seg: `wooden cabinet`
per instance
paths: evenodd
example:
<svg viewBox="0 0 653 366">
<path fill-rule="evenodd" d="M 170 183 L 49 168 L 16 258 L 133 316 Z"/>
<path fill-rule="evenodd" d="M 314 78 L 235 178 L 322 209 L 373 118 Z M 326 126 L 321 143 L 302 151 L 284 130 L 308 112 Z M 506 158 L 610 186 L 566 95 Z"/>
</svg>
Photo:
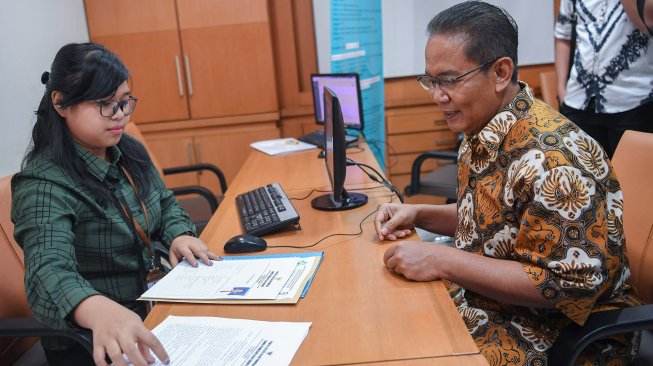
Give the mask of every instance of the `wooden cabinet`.
<svg viewBox="0 0 653 366">
<path fill-rule="evenodd" d="M 203 127 L 179 130 L 151 130 L 152 125 L 144 128 L 151 129 L 146 133 L 148 144 L 152 150 L 156 152 L 157 158 L 164 167 L 180 166 L 199 163 L 211 163 L 219 167 L 224 173 L 228 183 L 234 178 L 251 149 L 249 145 L 253 141 L 268 139 L 279 138 L 279 131 L 274 120 L 269 122 L 247 123 L 235 124 L 217 127 Z M 221 192 L 217 179 L 212 173 L 201 172 L 170 175 L 165 177 L 166 184 L 171 187 L 178 186 L 199 184 L 209 188 L 215 192 Z"/>
<path fill-rule="evenodd" d="M 179 38 L 174 0 L 150 0 L 136 1 L 118 0 L 105 2 L 85 0 L 89 33 L 92 41 L 102 44 L 117 54 L 127 66 L 131 74 L 130 86 L 134 95 L 139 98 L 138 106 L 131 119 L 141 122 L 184 119 L 189 117 L 188 105 L 185 94 L 182 59 L 183 55 Z"/>
<path fill-rule="evenodd" d="M 457 135 L 449 130 L 443 114 L 436 106 L 432 105 L 386 109 L 386 127 L 388 148 L 386 164 L 388 179 L 402 191 L 409 184 L 412 164 L 416 157 L 423 152 L 431 150 L 454 150 L 457 142 Z M 443 164 L 450 164 L 450 161 L 430 159 L 423 164 L 421 171 L 425 173 L 434 169 Z M 421 196 L 417 200 L 413 198 L 407 200 L 418 202 L 432 202 L 434 198 Z"/>
<path fill-rule="evenodd" d="M 119 56 L 131 73 L 130 84 L 133 94 L 139 98 L 138 107 L 130 120 L 136 122 L 163 168 L 203 162 L 213 163 L 223 170 L 228 182 L 232 180 L 251 150 L 248 144 L 253 141 L 279 137 L 279 111 L 271 26 L 267 0 L 143 0 L 139 1 L 115 0 L 105 2 L 85 0 L 90 39 L 104 45 Z M 164 177 L 169 186 L 202 184 L 218 190 L 217 180 L 204 174 L 190 173 Z"/>
<path fill-rule="evenodd" d="M 274 112 L 278 109 L 271 34 L 266 0 L 215 0 L 211 1 L 191 0 L 146 0 L 142 1 L 114 0 L 107 2 L 85 0 L 90 38 L 117 53 L 131 72 L 133 94 L 139 98 L 139 105 L 132 119 L 140 124 L 144 123 Z"/>
</svg>

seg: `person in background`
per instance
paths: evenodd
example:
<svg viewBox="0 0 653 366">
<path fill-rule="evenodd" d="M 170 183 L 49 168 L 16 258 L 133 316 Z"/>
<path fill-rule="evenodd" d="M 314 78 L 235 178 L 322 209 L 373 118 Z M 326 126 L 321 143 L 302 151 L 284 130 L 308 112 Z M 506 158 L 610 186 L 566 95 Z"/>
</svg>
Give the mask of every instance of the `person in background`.
<svg viewBox="0 0 653 366">
<path fill-rule="evenodd" d="M 380 241 L 406 238 L 415 226 L 429 231 L 455 237 L 454 247 L 431 243 L 404 240 L 388 248 L 384 254 L 384 263 L 388 270 L 414 281 L 443 281 L 478 347 L 491 365 L 545 365 L 547 353 L 562 328 L 571 323 L 583 324 L 592 312 L 640 305 L 640 301 L 625 281 L 629 275 L 622 221 L 623 196 L 612 167 L 597 142 L 552 108 L 534 97 L 526 84 L 517 80 L 518 28 L 512 17 L 503 9 L 481 1 L 466 1 L 444 10 L 432 19 L 427 27 L 429 37 L 425 51 L 425 74 L 418 77 L 419 82 L 445 116 L 449 129 L 466 135 L 459 149 L 457 203 L 447 205 L 383 204 L 377 210 L 375 226 Z M 601 340 L 589 346 L 577 362 L 626 364 L 639 344 L 639 336 L 631 334 Z"/>
<path fill-rule="evenodd" d="M 625 130 L 653 132 L 653 52 L 653 41 L 632 4 L 626 5 L 627 13 L 620 0 L 561 0 L 559 12 L 555 28 L 555 65 L 558 97 L 561 103 L 560 111 L 601 144 L 608 156 L 612 156 L 619 141 Z M 575 45 L 572 50 L 572 37 L 575 33 Z M 633 3 L 637 0 L 622 0 L 626 3 Z"/>
<path fill-rule="evenodd" d="M 195 227 L 164 184 L 143 146 L 135 139 L 123 133 L 138 100 L 132 96 L 128 83 L 129 73 L 117 56 L 100 45 L 85 43 L 64 45 L 55 56 L 50 71 L 41 75 L 45 91 L 39 106 L 30 144 L 21 171 L 12 178 L 12 220 L 15 224 L 14 237 L 25 252 L 25 282 L 28 301 L 36 319 L 56 329 L 86 328 L 92 330 L 94 351 L 92 357 L 79 345 L 63 338 L 45 337 L 41 340 L 50 365 L 106 365 L 106 355 L 117 365 L 126 365 L 123 354 L 136 366 L 154 362 L 150 349 L 162 362 L 169 363 L 168 355 L 159 341 L 142 323 L 147 311 L 145 302 L 135 300 L 144 292 L 147 279 L 157 271 L 150 240 L 158 239 L 169 246 L 169 260 L 174 267 L 183 257 L 197 267 L 196 256 L 209 266 L 216 257 L 195 234 Z"/>
<path fill-rule="evenodd" d="M 653 36 L 653 1 L 649 0 L 620 0 L 623 6 L 630 19 L 641 32 L 649 36 Z"/>
</svg>

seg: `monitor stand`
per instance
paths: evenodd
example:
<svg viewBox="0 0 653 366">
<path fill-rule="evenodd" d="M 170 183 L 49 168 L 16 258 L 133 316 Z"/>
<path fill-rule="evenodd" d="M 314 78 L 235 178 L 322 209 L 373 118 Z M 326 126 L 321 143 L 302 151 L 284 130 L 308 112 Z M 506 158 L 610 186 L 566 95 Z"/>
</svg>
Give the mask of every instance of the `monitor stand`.
<svg viewBox="0 0 653 366">
<path fill-rule="evenodd" d="M 342 200 L 339 202 L 334 199 L 333 194 L 329 194 L 319 196 L 312 200 L 311 203 L 312 207 L 319 210 L 332 211 L 336 211 L 353 209 L 365 205 L 369 199 L 366 195 L 358 193 L 349 193 L 343 194 Z"/>
</svg>

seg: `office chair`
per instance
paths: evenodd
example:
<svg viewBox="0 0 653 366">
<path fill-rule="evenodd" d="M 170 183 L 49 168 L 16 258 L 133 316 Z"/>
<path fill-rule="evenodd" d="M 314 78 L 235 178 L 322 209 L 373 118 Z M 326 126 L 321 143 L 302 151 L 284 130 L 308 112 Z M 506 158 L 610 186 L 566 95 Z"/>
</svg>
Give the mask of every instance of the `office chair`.
<svg viewBox="0 0 653 366">
<path fill-rule="evenodd" d="M 405 187 L 405 192 L 407 196 L 419 194 L 427 194 L 446 198 L 446 203 L 452 203 L 457 201 L 457 174 L 458 167 L 457 163 L 458 151 L 463 138 L 463 133 L 458 133 L 458 140 L 455 151 L 439 151 L 435 150 L 426 152 L 419 155 L 412 164 L 410 185 Z M 421 174 L 421 165 L 428 159 L 435 159 L 448 160 L 454 162 L 453 164 L 445 164 L 426 174 Z"/>
<path fill-rule="evenodd" d="M 539 73 L 540 80 L 542 97 L 543 101 L 557 110 L 560 108 L 559 102 L 557 96 L 557 88 L 556 75 L 555 70 L 550 70 Z"/>
<path fill-rule="evenodd" d="M 77 341 L 92 355 L 92 335 L 90 331 L 69 332 L 53 329 L 40 323 L 34 319 L 27 303 L 24 284 L 24 276 L 25 272 L 23 251 L 13 238 L 13 224 L 10 219 L 11 201 L 11 189 L 10 184 L 11 176 L 0 178 L 0 257 L 3 261 L 0 267 L 0 291 L 1 295 L 0 300 L 0 365 L 11 364 L 36 343 L 36 339 L 25 337 L 60 336 L 70 338 Z"/>
<path fill-rule="evenodd" d="M 647 305 L 630 308 L 593 313 L 582 327 L 572 323 L 564 329 L 549 351 L 549 365 L 573 365 L 578 356 L 588 344 L 602 337 L 636 331 L 653 329 L 653 273 L 650 269 L 653 265 L 653 212 L 650 208 L 653 203 L 653 192 L 650 188 L 650 183 L 653 178 L 653 134 L 626 130 L 616 149 L 612 163 L 620 183 L 624 198 L 624 220 L 623 225 L 626 238 L 627 252 L 630 265 L 631 275 L 628 281 L 637 291 L 640 297 Z M 642 354 L 652 348 L 650 344 L 641 346 L 637 364 L 653 364 L 653 356 Z"/>
<path fill-rule="evenodd" d="M 168 187 L 176 197 L 193 195 L 197 195 L 206 201 L 206 205 L 197 205 L 195 200 L 180 200 L 180 205 L 188 212 L 197 228 L 198 235 L 207 224 L 211 216 L 215 212 L 227 189 L 227 185 L 225 177 L 223 173 L 219 168 L 212 164 L 207 163 L 168 168 L 161 168 L 160 164 L 148 146 L 142 134 L 135 123 L 129 122 L 124 129 L 126 133 L 140 141 L 146 149 L 153 163 L 159 172 L 161 176 L 168 175 L 202 171 L 210 171 L 216 176 L 220 184 L 222 194 L 216 195 L 204 186 L 194 185 L 179 187 Z M 209 213 L 206 211 L 207 204 Z"/>
</svg>

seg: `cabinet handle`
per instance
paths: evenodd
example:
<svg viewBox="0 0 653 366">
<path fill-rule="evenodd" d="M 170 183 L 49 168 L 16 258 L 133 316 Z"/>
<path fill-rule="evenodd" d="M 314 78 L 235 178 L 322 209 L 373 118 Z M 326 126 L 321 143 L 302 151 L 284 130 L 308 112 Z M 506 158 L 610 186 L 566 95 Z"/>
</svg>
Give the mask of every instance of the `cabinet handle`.
<svg viewBox="0 0 653 366">
<path fill-rule="evenodd" d="M 185 62 L 185 67 L 187 80 L 187 84 L 189 96 L 193 96 L 192 80 L 191 75 L 189 61 L 189 57 L 188 55 L 184 55 Z"/>
<path fill-rule="evenodd" d="M 195 153 L 196 163 L 200 164 L 202 163 L 201 154 L 201 144 L 199 143 L 195 143 Z M 201 172 L 200 173 L 201 175 Z"/>
<path fill-rule="evenodd" d="M 177 55 L 175 55 L 176 70 L 177 74 L 178 82 L 179 95 L 182 96 L 184 95 L 183 86 L 181 76 L 181 72 L 179 56 Z"/>
<path fill-rule="evenodd" d="M 188 143 L 187 146 L 188 157 L 188 161 L 189 165 L 190 165 L 194 164 L 193 153 L 193 145 L 192 143 Z"/>
</svg>

